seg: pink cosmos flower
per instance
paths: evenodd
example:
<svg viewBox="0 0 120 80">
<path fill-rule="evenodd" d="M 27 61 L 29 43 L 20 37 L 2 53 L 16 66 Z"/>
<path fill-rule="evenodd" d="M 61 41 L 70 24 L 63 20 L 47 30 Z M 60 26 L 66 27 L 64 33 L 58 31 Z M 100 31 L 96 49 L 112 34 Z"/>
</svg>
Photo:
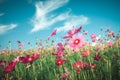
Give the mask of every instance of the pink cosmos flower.
<svg viewBox="0 0 120 80">
<path fill-rule="evenodd" d="M 80 32 L 80 31 L 82 28 L 82 26 L 78 27 L 80 28 L 75 29 L 75 33 L 74 31 L 75 34 L 79 32 Z"/>
<path fill-rule="evenodd" d="M 75 29 L 74 25 L 73 28 L 73 29 L 68 31 L 67 35 L 63 37 L 63 39 L 70 38 L 75 34 L 77 34 L 79 31 L 80 33 L 80 31 L 82 28 L 82 26 L 78 27 L 80 28 Z"/>
<path fill-rule="evenodd" d="M 24 45 L 24 43 L 19 43 L 19 47 L 22 48 Z"/>
<path fill-rule="evenodd" d="M 52 36 L 56 35 L 57 29 L 55 29 L 51 34 L 50 36 Z"/>
<path fill-rule="evenodd" d="M 86 35 L 88 34 L 88 31 L 86 31 L 82 32 Z"/>
<path fill-rule="evenodd" d="M 75 34 L 68 42 L 69 46 L 75 49 L 76 49 L 82 46 L 84 38 L 82 35 L 75 36 Z"/>
<path fill-rule="evenodd" d="M 96 42 L 95 38 L 94 40 L 93 38 L 92 42 Z"/>
<path fill-rule="evenodd" d="M 92 63 L 91 66 L 92 69 L 95 69 L 96 68 L 96 64 L 94 63 Z"/>
<path fill-rule="evenodd" d="M 5 52 L 8 50 L 5 48 L 3 49 L 1 50 Z"/>
<path fill-rule="evenodd" d="M 6 62 L 7 61 L 1 60 L 0 61 L 0 67 L 1 67 L 5 66 Z"/>
<path fill-rule="evenodd" d="M 62 43 L 58 43 L 57 46 L 57 52 L 52 52 L 52 55 L 56 55 L 57 57 L 61 57 L 66 53 L 62 50 L 64 50 L 64 47 Z"/>
<path fill-rule="evenodd" d="M 73 25 L 73 29 L 68 31 L 66 36 L 63 37 L 63 39 L 70 38 L 75 34 L 75 27 Z"/>
<path fill-rule="evenodd" d="M 114 32 L 112 31 L 108 33 L 108 36 L 113 36 L 114 34 Z"/>
<path fill-rule="evenodd" d="M 67 69 L 66 67 L 65 69 L 65 73 L 64 73 L 59 77 L 63 79 L 69 78 L 70 73 Z"/>
<path fill-rule="evenodd" d="M 82 52 L 82 56 L 85 57 L 89 56 L 91 54 L 90 50 L 86 50 Z"/>
<path fill-rule="evenodd" d="M 92 40 L 94 38 L 96 38 L 96 34 L 92 34 L 91 36 Z"/>
<path fill-rule="evenodd" d="M 50 36 L 49 36 L 46 38 L 47 42 L 50 38 Z"/>
<path fill-rule="evenodd" d="M 68 74 L 65 73 L 61 75 L 60 78 L 66 79 L 67 77 L 68 79 Z"/>
<path fill-rule="evenodd" d="M 109 40 L 108 45 L 110 47 L 114 45 L 114 42 L 110 41 Z"/>
</svg>

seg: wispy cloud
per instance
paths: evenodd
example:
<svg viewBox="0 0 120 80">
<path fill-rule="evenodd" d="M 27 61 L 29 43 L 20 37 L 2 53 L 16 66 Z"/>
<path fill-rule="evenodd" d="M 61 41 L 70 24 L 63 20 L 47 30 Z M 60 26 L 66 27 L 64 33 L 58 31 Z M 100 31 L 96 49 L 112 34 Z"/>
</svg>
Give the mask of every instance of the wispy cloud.
<svg viewBox="0 0 120 80">
<path fill-rule="evenodd" d="M 17 24 L 11 24 L 7 25 L 0 25 L 0 35 L 1 35 L 5 33 L 10 30 L 14 29 L 16 26 L 17 28 Z"/>
<path fill-rule="evenodd" d="M 31 31 L 32 32 L 36 32 L 40 30 L 43 30 L 47 28 L 52 26 L 53 25 L 58 22 L 63 21 L 63 22 L 59 24 L 63 25 L 58 27 L 57 25 L 58 32 L 60 32 L 64 30 L 65 31 L 70 30 L 73 25 L 76 26 L 81 25 L 88 24 L 88 17 L 87 17 L 83 15 L 77 15 L 77 16 L 69 13 L 73 10 L 69 10 L 65 12 L 63 12 L 61 13 L 56 15 L 54 12 L 54 11 L 59 9 L 59 8 L 63 6 L 67 3 L 68 3 L 69 0 L 59 0 L 51 1 L 53 0 L 50 0 L 46 1 L 42 1 L 38 2 L 35 4 L 36 8 L 36 12 L 33 18 L 32 19 L 32 23 L 33 27 Z"/>
<path fill-rule="evenodd" d="M 42 1 L 38 2 L 35 4 L 36 8 L 36 12 L 33 19 L 32 18 L 32 23 L 34 27 L 33 28 L 31 31 L 32 32 L 36 32 L 40 30 L 45 29 L 57 22 L 63 20 L 65 20 L 67 17 L 67 12 L 65 13 L 61 13 L 63 14 L 57 15 L 57 16 L 53 14 L 51 15 L 48 14 L 59 8 L 66 4 L 68 1 L 69 0 L 59 0 L 51 1 L 53 0 L 49 0 L 44 2 Z"/>
<path fill-rule="evenodd" d="M 87 17 L 83 15 L 76 16 L 74 15 L 69 15 L 67 20 L 66 21 L 61 27 L 57 28 L 58 30 L 58 32 L 65 31 L 66 31 L 70 30 L 73 26 L 77 26 L 84 25 L 88 24 L 89 20 L 88 22 L 88 17 Z"/>
<path fill-rule="evenodd" d="M 3 16 L 4 14 L 5 13 L 0 13 L 0 16 Z"/>
</svg>

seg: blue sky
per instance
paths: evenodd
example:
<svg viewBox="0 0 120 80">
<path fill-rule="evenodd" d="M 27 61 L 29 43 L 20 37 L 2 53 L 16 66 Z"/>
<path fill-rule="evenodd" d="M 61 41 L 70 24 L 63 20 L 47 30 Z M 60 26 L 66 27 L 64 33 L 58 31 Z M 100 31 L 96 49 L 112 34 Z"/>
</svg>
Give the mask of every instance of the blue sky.
<svg viewBox="0 0 120 80">
<path fill-rule="evenodd" d="M 49 34 L 55 29 L 58 29 L 58 31 L 57 35 L 51 38 L 52 39 L 56 41 L 61 41 L 61 37 L 64 36 L 67 31 L 72 28 L 72 26 L 78 27 L 82 25 L 83 26 L 83 30 L 87 30 L 89 32 L 88 36 L 92 34 L 93 33 L 99 34 L 100 32 L 100 30 L 99 30 L 101 27 L 105 29 L 106 29 L 108 25 L 114 32 L 118 32 L 119 29 L 120 31 L 120 0 L 53 0 L 55 1 L 51 0 L 0 0 L 0 46 L 1 44 L 0 50 L 7 47 L 8 45 L 8 41 L 10 40 L 12 45 L 12 49 L 17 49 L 17 41 L 19 40 L 25 44 L 24 49 L 28 49 L 30 47 L 26 44 L 30 41 L 32 45 L 35 45 L 36 41 L 36 38 L 38 38 L 38 40 L 42 39 L 44 41 Z"/>
</svg>

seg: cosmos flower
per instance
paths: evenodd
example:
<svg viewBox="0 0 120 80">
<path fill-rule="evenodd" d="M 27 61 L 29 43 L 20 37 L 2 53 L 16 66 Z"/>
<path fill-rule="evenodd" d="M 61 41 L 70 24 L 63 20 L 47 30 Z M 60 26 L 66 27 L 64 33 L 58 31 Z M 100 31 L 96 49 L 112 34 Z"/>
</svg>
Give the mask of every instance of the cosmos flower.
<svg viewBox="0 0 120 80">
<path fill-rule="evenodd" d="M 95 58 L 93 59 L 98 61 L 102 59 L 101 55 L 99 54 L 97 54 L 93 57 Z"/>
<path fill-rule="evenodd" d="M 74 35 L 75 34 L 79 32 L 80 32 L 80 31 L 82 28 L 82 26 L 78 27 L 80 28 L 75 29 Z"/>
<path fill-rule="evenodd" d="M 114 45 L 114 42 L 110 41 L 108 41 L 108 46 L 110 47 Z"/>
<path fill-rule="evenodd" d="M 86 31 L 82 32 L 86 35 L 88 34 L 88 31 Z"/>
<path fill-rule="evenodd" d="M 80 28 L 75 29 L 74 25 L 73 28 L 73 29 L 68 31 L 66 36 L 63 37 L 63 39 L 70 38 L 74 35 L 78 33 L 78 31 L 79 33 L 82 28 L 82 26 L 78 27 Z"/>
<path fill-rule="evenodd" d="M 92 63 L 91 66 L 92 69 L 95 69 L 96 68 L 96 64 L 94 63 Z"/>
<path fill-rule="evenodd" d="M 4 68 L 3 74 L 6 74 L 14 70 L 15 67 L 18 61 L 18 57 L 17 57 L 9 63 L 7 67 L 5 67 L 5 70 Z"/>
<path fill-rule="evenodd" d="M 65 60 L 61 58 L 56 58 L 56 60 L 55 64 L 58 66 L 62 65 L 66 60 Z"/>
<path fill-rule="evenodd" d="M 49 36 L 46 38 L 47 42 L 50 38 L 50 36 Z"/>
<path fill-rule="evenodd" d="M 90 69 L 90 65 L 86 62 L 83 62 L 83 67 L 85 70 Z"/>
<path fill-rule="evenodd" d="M 80 70 L 76 70 L 76 74 L 78 75 L 82 72 Z"/>
<path fill-rule="evenodd" d="M 77 70 L 83 67 L 83 63 L 80 61 L 75 61 L 77 62 L 73 64 L 73 68 L 76 70 Z"/>
<path fill-rule="evenodd" d="M 65 79 L 69 77 L 69 74 L 67 73 L 63 73 L 60 77 L 60 78 Z"/>
<path fill-rule="evenodd" d="M 97 37 L 96 34 L 93 33 L 91 36 L 92 39 Z"/>
<path fill-rule="evenodd" d="M 112 31 L 108 33 L 108 35 L 109 37 L 114 35 L 114 32 Z"/>
<path fill-rule="evenodd" d="M 95 38 L 94 40 L 93 38 L 92 42 L 96 42 Z"/>
<path fill-rule="evenodd" d="M 56 55 L 57 57 L 61 57 L 65 54 L 64 49 L 64 47 L 62 43 L 58 43 L 57 46 L 57 51 L 56 52 L 52 52 L 52 55 Z"/>
<path fill-rule="evenodd" d="M 6 62 L 7 61 L 1 60 L 0 61 L 0 67 L 1 67 L 5 66 Z"/>
<path fill-rule="evenodd" d="M 4 48 L 3 47 L 2 52 L 7 52 L 7 50 L 8 49 Z"/>
<path fill-rule="evenodd" d="M 22 48 L 24 45 L 25 44 L 21 42 L 20 44 L 19 42 L 19 48 Z"/>
<path fill-rule="evenodd" d="M 60 77 L 60 78 L 65 79 L 70 77 L 70 73 L 66 67 L 64 67 L 65 74 L 64 72 Z"/>
<path fill-rule="evenodd" d="M 84 37 L 81 35 L 76 36 L 74 35 L 68 42 L 69 46 L 75 49 L 77 49 L 83 45 L 83 43 Z"/>
<path fill-rule="evenodd" d="M 4 69 L 3 73 L 6 74 L 12 71 L 15 67 L 17 63 L 18 62 L 11 61 L 13 62 L 10 62 L 8 66 Z"/>
<path fill-rule="evenodd" d="M 38 53 L 34 54 L 30 55 L 32 56 L 28 55 L 20 57 L 19 58 L 20 62 L 25 64 L 26 63 L 31 63 L 36 60 L 40 57 L 40 54 Z"/>
<path fill-rule="evenodd" d="M 52 36 L 56 35 L 57 29 L 56 29 L 49 35 Z"/>
<path fill-rule="evenodd" d="M 58 43 L 57 52 L 57 56 L 63 56 L 64 54 L 63 50 L 64 48 L 63 44 L 62 43 Z"/>
<path fill-rule="evenodd" d="M 82 56 L 85 57 L 89 56 L 91 54 L 90 50 L 86 50 L 82 52 Z"/>
</svg>

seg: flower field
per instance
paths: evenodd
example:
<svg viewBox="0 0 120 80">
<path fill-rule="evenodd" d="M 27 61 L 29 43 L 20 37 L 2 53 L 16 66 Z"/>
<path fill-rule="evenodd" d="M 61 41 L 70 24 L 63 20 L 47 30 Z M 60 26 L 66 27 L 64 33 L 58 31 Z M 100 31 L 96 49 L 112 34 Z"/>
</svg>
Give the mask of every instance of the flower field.
<svg viewBox="0 0 120 80">
<path fill-rule="evenodd" d="M 64 42 L 59 42 L 55 43 L 55 41 L 51 40 L 51 45 L 45 46 L 44 47 L 41 40 L 38 44 L 38 48 L 34 49 L 25 50 L 23 49 L 24 43 L 20 41 L 17 41 L 18 46 L 19 46 L 18 50 L 6 49 L 1 50 L 0 55 L 0 80 L 120 80 L 120 31 L 116 32 L 114 32 L 109 29 L 105 30 L 101 29 L 101 34 L 104 33 L 104 35 L 100 35 L 103 37 L 99 37 L 96 33 L 90 34 L 87 32 L 89 31 L 84 31 L 81 26 L 78 28 L 73 27 L 72 29 L 68 31 L 66 35 L 62 37 L 63 41 Z M 46 42 L 50 41 L 51 37 L 56 37 L 57 35 L 57 29 L 56 29 L 46 38 Z M 90 35 L 88 41 L 84 36 Z M 29 43 L 28 41 L 28 45 L 31 45 L 30 41 Z M 9 44 L 11 43 L 10 41 Z"/>
</svg>

